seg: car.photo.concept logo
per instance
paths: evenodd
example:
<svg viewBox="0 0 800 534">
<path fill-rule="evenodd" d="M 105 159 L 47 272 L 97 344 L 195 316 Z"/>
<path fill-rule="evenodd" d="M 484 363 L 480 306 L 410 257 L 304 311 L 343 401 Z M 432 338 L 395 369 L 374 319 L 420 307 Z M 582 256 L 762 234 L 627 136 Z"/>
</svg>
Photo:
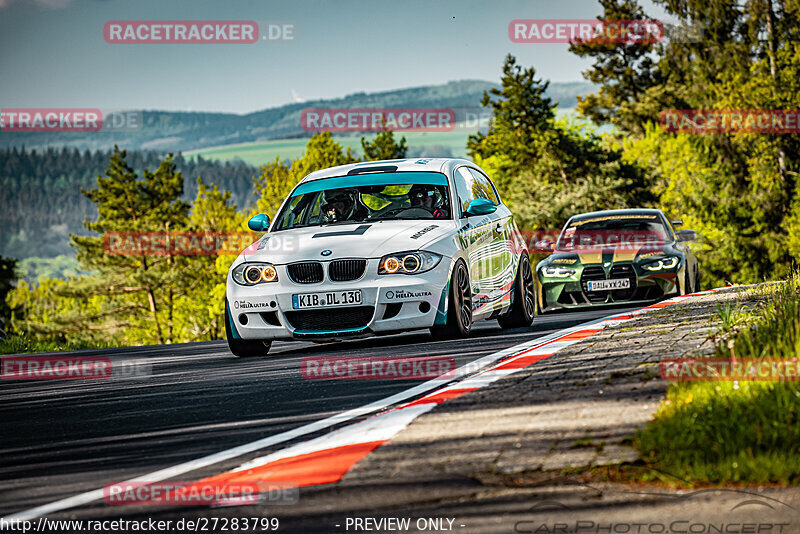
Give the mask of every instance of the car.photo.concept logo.
<svg viewBox="0 0 800 534">
<path fill-rule="evenodd" d="M 769 520 L 775 511 L 795 511 L 792 506 L 777 499 L 742 489 L 713 488 L 682 493 L 660 493 L 641 491 L 635 492 L 639 495 L 672 499 L 676 503 L 690 504 L 694 500 L 701 501 L 713 494 L 719 497 L 731 497 L 731 503 L 726 505 L 727 516 L 723 519 L 710 521 L 695 517 L 690 513 L 673 515 L 667 520 L 648 519 L 635 521 L 620 521 L 604 520 L 591 516 L 583 504 L 576 506 L 556 500 L 544 500 L 537 502 L 528 509 L 530 517 L 515 522 L 512 532 L 519 534 L 555 534 L 559 533 L 592 534 L 791 534 L 790 524 Z"/>
</svg>

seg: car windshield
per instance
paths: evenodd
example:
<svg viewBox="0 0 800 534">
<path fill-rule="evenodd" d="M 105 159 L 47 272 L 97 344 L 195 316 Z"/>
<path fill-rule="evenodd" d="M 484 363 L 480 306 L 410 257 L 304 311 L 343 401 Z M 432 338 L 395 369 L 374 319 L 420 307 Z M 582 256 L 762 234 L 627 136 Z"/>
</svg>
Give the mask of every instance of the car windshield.
<svg viewBox="0 0 800 534">
<path fill-rule="evenodd" d="M 445 219 L 450 217 L 451 210 L 446 177 L 439 173 L 408 172 L 404 173 L 385 173 L 368 175 L 327 178 L 305 183 L 297 187 L 276 220 L 274 231 L 303 227 L 367 221 L 392 220 Z"/>
<path fill-rule="evenodd" d="M 587 250 L 585 249 L 640 247 L 647 245 L 654 246 L 663 245 L 671 240 L 671 233 L 657 214 L 622 214 L 580 219 L 570 221 L 561 233 L 556 244 L 556 249 L 562 251 Z"/>
</svg>

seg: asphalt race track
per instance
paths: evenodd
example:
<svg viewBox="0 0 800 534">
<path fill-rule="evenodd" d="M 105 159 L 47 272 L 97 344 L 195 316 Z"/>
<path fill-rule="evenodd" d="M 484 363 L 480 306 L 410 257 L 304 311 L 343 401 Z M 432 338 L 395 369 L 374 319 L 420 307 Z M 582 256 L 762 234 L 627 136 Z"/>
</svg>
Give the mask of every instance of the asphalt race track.
<svg viewBox="0 0 800 534">
<path fill-rule="evenodd" d="M 269 357 L 237 359 L 230 354 L 224 341 L 86 351 L 60 354 L 110 357 L 115 364 L 137 365 L 145 374 L 107 380 L 0 381 L 0 516 L 6 516 L 104 486 L 112 482 L 127 480 L 298 427 L 379 400 L 417 385 L 418 381 L 399 380 L 313 381 L 302 378 L 299 363 L 306 356 L 396 356 L 452 356 L 459 367 L 486 355 L 585 322 L 627 310 L 620 308 L 538 316 L 530 328 L 502 331 L 494 320 L 477 323 L 469 340 L 434 342 L 426 331 L 319 345 L 305 342 L 273 344 Z M 178 480 L 194 480 L 241 465 L 244 461 L 287 446 L 290 441 L 183 474 Z M 131 507 L 113 507 L 116 517 L 132 512 Z M 192 508 L 179 513 L 180 517 L 192 516 Z M 314 435 L 307 435 L 294 441 L 303 441 Z"/>
</svg>

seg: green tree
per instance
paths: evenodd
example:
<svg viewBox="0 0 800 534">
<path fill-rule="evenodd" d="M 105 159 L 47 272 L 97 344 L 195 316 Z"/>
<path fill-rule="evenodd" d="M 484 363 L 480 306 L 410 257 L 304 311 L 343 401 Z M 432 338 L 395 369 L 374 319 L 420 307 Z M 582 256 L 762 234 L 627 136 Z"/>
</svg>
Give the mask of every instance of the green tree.
<svg viewBox="0 0 800 534">
<path fill-rule="evenodd" d="M 105 319 L 104 328 L 116 329 L 115 321 L 140 325 L 146 338 L 152 333 L 157 343 L 171 342 L 173 337 L 173 315 L 175 294 L 182 294 L 185 258 L 168 253 L 164 255 L 137 255 L 109 254 L 104 250 L 105 236 L 127 232 L 167 232 L 185 229 L 188 221 L 189 204 L 181 200 L 183 192 L 183 178 L 176 168 L 171 154 L 163 160 L 155 172 L 145 169 L 141 180 L 126 161 L 126 153 L 116 147 L 105 175 L 97 177 L 97 188 L 82 192 L 97 205 L 98 216 L 95 221 L 86 220 L 83 226 L 101 236 L 71 236 L 71 241 L 82 269 L 95 274 L 79 278 L 80 282 L 70 285 L 69 295 L 80 298 L 97 295 L 106 296 L 108 306 L 100 315 L 91 319 Z M 61 319 L 75 327 L 81 325 L 87 319 L 77 316 L 66 316 Z M 148 319 L 142 323 L 142 311 L 148 312 Z"/>
<path fill-rule="evenodd" d="M 484 94 L 482 105 L 492 107 L 494 120 L 486 134 L 479 133 L 470 137 L 467 145 L 470 155 L 494 177 L 502 195 L 514 211 L 519 224 L 524 228 L 552 228 L 561 226 L 569 216 L 580 211 L 638 206 L 651 200 L 643 174 L 637 165 L 623 162 L 621 149 L 578 125 L 556 119 L 554 104 L 544 95 L 548 84 L 535 78 L 535 69 L 520 67 L 512 56 L 508 56 L 503 67 L 502 87 Z"/>
<path fill-rule="evenodd" d="M 17 260 L 13 259 L 0 257 L 0 332 L 4 330 L 4 325 L 8 324 L 11 314 L 11 309 L 7 302 L 7 297 L 9 293 L 14 286 L 17 279 L 16 268 L 17 264 Z"/>
<path fill-rule="evenodd" d="M 598 92 L 581 100 L 580 110 L 595 121 L 612 123 L 625 147 L 625 161 L 646 168 L 661 207 L 701 232 L 706 239 L 700 247 L 704 272 L 712 282 L 757 282 L 766 277 L 785 276 L 800 252 L 793 244 L 800 209 L 796 204 L 799 140 L 797 135 L 769 133 L 665 133 L 657 124 L 660 112 L 671 109 L 797 109 L 800 105 L 800 45 L 800 3 L 796 0 L 756 0 L 744 3 L 727 0 L 655 0 L 658 5 L 690 31 L 689 38 L 670 38 L 656 45 L 576 43 L 571 46 L 573 53 L 596 60 L 584 76 L 601 86 Z M 634 0 L 602 0 L 604 18 L 647 18 Z"/>
<path fill-rule="evenodd" d="M 535 78 L 535 68 L 523 69 L 512 55 L 507 55 L 502 70 L 501 89 L 491 89 L 482 96 L 481 105 L 492 109 L 493 119 L 487 134 L 480 132 L 469 136 L 467 144 L 468 155 L 480 164 L 490 168 L 496 181 L 501 189 L 505 188 L 512 177 L 536 164 L 543 156 L 553 155 L 558 139 L 554 129 L 555 115 L 555 106 L 550 99 L 544 96 L 549 84 Z M 551 158 L 554 163 L 558 166 L 557 158 Z"/>
<path fill-rule="evenodd" d="M 224 317 L 224 300 L 228 270 L 241 248 L 256 240 L 258 235 L 252 232 L 252 239 L 246 237 L 247 242 L 242 242 L 241 237 L 247 236 L 246 213 L 237 211 L 237 207 L 231 203 L 231 192 L 220 190 L 217 185 L 207 186 L 200 177 L 197 181 L 198 192 L 192 206 L 189 222 L 189 231 L 218 236 L 225 240 L 223 248 L 214 254 L 193 256 L 186 258 L 186 269 L 191 275 L 185 278 L 184 293 L 176 301 L 176 318 L 178 339 L 185 341 L 193 341 L 223 339 L 225 334 Z"/>
<path fill-rule="evenodd" d="M 383 127 L 376 135 L 373 141 L 369 141 L 364 137 L 361 138 L 361 143 L 364 154 L 364 159 L 368 161 L 399 159 L 405 158 L 408 149 L 405 137 L 401 137 L 399 142 L 395 142 L 394 136 L 392 131 Z"/>
<path fill-rule="evenodd" d="M 304 177 L 314 171 L 358 161 L 349 147 L 345 150 L 342 145 L 336 142 L 330 132 L 322 132 L 311 137 L 307 143 L 305 151 L 299 159 L 286 163 L 276 157 L 275 161 L 261 167 L 261 175 L 254 178 L 254 185 L 257 195 L 257 200 L 254 213 L 264 213 L 273 218 L 281 204 L 298 182 Z"/>
<path fill-rule="evenodd" d="M 593 67 L 583 73 L 585 78 L 600 87 L 597 93 L 578 97 L 578 112 L 598 124 L 613 123 L 623 131 L 641 133 L 644 121 L 657 117 L 658 108 L 642 103 L 658 99 L 658 93 L 653 94 L 648 91 L 659 84 L 660 76 L 653 53 L 659 46 L 651 39 L 636 39 L 630 38 L 630 42 L 619 43 L 603 42 L 599 39 L 570 43 L 570 51 L 579 56 L 595 59 Z M 635 0 L 599 0 L 604 14 L 597 19 L 611 21 L 648 19 L 647 15 Z"/>
</svg>

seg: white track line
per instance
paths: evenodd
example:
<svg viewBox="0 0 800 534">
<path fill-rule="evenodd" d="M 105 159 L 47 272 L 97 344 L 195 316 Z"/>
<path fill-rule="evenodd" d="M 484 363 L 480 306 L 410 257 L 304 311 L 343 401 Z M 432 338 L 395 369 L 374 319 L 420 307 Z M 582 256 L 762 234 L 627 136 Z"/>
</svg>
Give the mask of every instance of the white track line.
<svg viewBox="0 0 800 534">
<path fill-rule="evenodd" d="M 470 374 L 514 353 L 548 341 L 580 327 L 576 326 L 544 336 L 535 339 L 480 358 L 459 368 L 447 380 L 433 379 L 398 393 L 363 406 L 355 408 L 303 426 L 200 458 L 146 474 L 120 483 L 147 482 L 163 481 L 186 473 L 228 460 L 334 426 L 361 416 L 380 411 L 391 406 L 441 387 L 449 381 Z M 94 502 L 103 499 L 104 489 L 100 488 L 9 515 L 0 518 L 0 529 L 2 529 L 2 521 L 27 520 Z"/>
<path fill-rule="evenodd" d="M 160 470 L 125 481 L 120 484 L 139 482 L 155 482 L 165 480 L 199 469 L 322 430 L 370 413 L 377 412 L 409 399 L 442 387 L 448 381 L 437 378 L 428 381 L 388 397 L 297 428 Z M 468 380 L 469 376 L 499 360 L 563 336 L 621 315 L 638 315 L 652 310 L 642 309 L 620 314 L 615 314 L 561 330 L 509 348 L 484 356 L 457 369 L 453 378 Z M 30 520 L 38 517 L 83 505 L 103 499 L 104 489 L 100 488 L 0 518 L 0 531 L 4 522 Z M 663 302 L 677 302 L 690 297 L 676 297 Z M 718 288 L 694 294 L 704 294 L 726 288 Z M 476 384 L 481 381 L 482 377 L 474 379 Z"/>
</svg>

